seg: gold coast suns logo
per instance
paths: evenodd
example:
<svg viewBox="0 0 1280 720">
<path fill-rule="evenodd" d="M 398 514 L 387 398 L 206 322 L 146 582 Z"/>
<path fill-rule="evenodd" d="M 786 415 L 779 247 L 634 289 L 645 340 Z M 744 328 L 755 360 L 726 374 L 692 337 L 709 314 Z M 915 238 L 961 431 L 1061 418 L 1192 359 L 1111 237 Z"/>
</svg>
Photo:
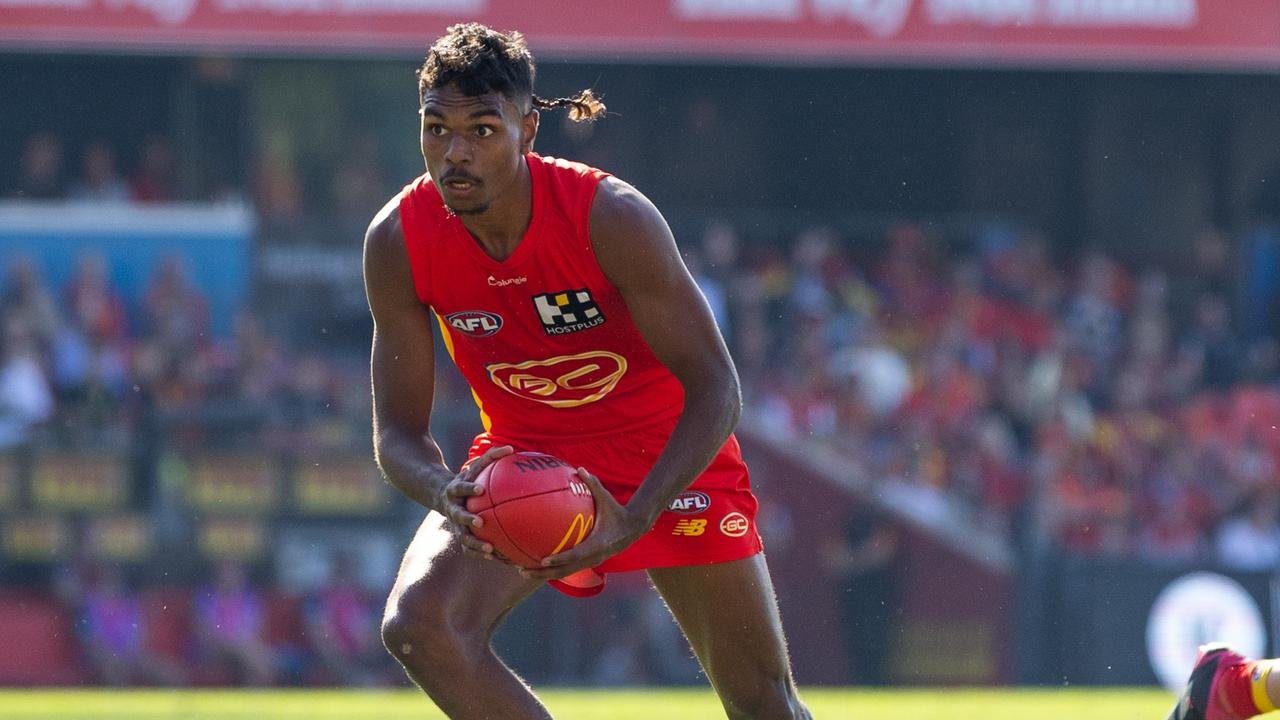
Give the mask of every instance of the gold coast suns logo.
<svg viewBox="0 0 1280 720">
<path fill-rule="evenodd" d="M 578 354 L 559 356 L 543 360 L 522 362 L 517 364 L 499 363 L 488 365 L 486 369 L 491 380 L 501 388 L 519 397 L 560 408 L 581 406 L 600 400 L 616 386 L 627 370 L 626 359 L 614 353 L 605 351 L 592 351 Z"/>
</svg>

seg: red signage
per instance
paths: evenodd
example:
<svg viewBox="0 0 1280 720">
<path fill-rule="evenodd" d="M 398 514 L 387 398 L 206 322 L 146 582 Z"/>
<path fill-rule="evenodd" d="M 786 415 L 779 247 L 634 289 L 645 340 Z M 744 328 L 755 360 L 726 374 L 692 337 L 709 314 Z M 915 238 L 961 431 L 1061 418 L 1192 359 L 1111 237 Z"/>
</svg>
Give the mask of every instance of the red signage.
<svg viewBox="0 0 1280 720">
<path fill-rule="evenodd" d="M 599 59 L 696 58 L 776 62 L 892 62 L 929 65 L 970 64 L 1280 68 L 1280 4 L 1270 0 L 630 0 L 621 3 L 592 0 L 0 0 L 0 46 L 14 48 L 337 53 L 350 52 L 418 55 L 450 23 L 475 19 L 499 28 L 521 30 L 539 55 Z"/>
</svg>

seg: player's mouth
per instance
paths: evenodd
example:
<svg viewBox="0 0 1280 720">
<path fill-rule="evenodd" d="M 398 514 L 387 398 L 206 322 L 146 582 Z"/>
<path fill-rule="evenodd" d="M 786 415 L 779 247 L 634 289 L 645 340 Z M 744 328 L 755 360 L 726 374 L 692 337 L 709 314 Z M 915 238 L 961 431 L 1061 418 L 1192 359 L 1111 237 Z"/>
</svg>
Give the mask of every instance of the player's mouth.
<svg viewBox="0 0 1280 720">
<path fill-rule="evenodd" d="M 459 177 L 455 175 L 451 177 L 447 176 L 442 183 L 449 191 L 451 195 L 460 196 L 466 196 L 471 194 L 477 190 L 480 184 L 479 180 L 469 177 Z"/>
</svg>

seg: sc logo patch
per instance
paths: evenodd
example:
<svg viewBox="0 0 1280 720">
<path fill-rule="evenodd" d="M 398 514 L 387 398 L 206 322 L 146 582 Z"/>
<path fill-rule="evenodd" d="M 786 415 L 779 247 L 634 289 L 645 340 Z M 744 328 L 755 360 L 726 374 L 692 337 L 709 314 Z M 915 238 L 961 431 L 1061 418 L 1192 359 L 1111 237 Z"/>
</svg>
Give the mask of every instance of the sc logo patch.
<svg viewBox="0 0 1280 720">
<path fill-rule="evenodd" d="M 604 323 L 606 319 L 590 292 L 586 288 L 535 295 L 532 297 L 545 333 L 549 335 L 560 335 L 592 328 Z"/>
</svg>

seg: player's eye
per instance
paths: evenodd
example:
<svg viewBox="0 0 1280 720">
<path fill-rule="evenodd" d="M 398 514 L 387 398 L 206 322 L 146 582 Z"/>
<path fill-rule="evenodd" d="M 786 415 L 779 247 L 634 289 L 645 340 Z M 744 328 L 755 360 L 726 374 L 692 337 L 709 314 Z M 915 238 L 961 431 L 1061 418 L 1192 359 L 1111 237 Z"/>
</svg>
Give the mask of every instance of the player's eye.
<svg viewBox="0 0 1280 720">
<path fill-rule="evenodd" d="M 447 131 L 443 125 L 434 123 L 427 126 L 427 132 L 433 136 L 438 137 L 445 135 Z"/>
<path fill-rule="evenodd" d="M 494 128 L 490 126 L 485 125 L 481 125 L 476 128 L 475 133 L 480 137 L 488 137 L 494 134 L 495 132 Z"/>
</svg>

